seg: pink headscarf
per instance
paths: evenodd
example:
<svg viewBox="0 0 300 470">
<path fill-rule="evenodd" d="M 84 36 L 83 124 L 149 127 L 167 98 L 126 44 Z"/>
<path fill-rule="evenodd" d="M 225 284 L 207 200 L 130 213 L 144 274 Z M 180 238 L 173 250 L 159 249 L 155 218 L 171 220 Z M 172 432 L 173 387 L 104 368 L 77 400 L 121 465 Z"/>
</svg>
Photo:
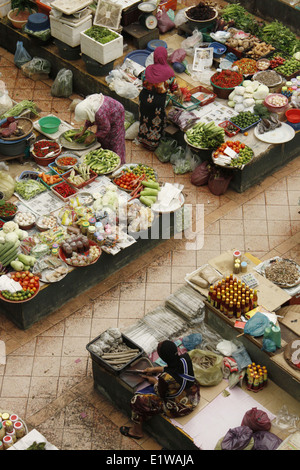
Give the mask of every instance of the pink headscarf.
<svg viewBox="0 0 300 470">
<path fill-rule="evenodd" d="M 167 48 L 159 46 L 154 51 L 154 64 L 147 67 L 145 73 L 145 78 L 148 82 L 153 83 L 158 83 L 163 82 L 175 75 L 173 69 L 168 65 L 167 60 Z"/>
</svg>

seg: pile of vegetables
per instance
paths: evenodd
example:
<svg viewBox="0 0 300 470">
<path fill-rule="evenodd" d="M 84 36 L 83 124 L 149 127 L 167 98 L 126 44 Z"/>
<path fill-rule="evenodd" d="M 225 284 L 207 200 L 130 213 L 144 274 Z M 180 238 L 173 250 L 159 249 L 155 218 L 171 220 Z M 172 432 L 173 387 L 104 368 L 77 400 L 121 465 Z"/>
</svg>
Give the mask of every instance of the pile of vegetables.
<svg viewBox="0 0 300 470">
<path fill-rule="evenodd" d="M 256 81 L 245 80 L 241 86 L 237 86 L 230 94 L 228 98 L 228 106 L 232 108 L 239 113 L 246 111 L 252 111 L 254 106 L 257 104 L 262 104 L 264 100 L 269 93 L 269 89 L 267 86 L 260 83 Z M 231 119 L 232 122 L 236 123 Z"/>
<path fill-rule="evenodd" d="M 28 200 L 45 191 L 46 191 L 46 187 L 39 181 L 31 179 L 27 179 L 29 180 L 22 180 L 17 182 L 15 188 L 16 193 L 20 195 L 23 199 Z"/>
<path fill-rule="evenodd" d="M 3 201 L 5 200 L 0 200 L 0 218 L 4 219 L 11 218 L 16 214 L 17 210 L 17 206 L 15 204 L 8 202 Z"/>
<path fill-rule="evenodd" d="M 143 189 L 140 193 L 140 202 L 144 204 L 146 206 L 150 207 L 156 202 L 160 188 L 158 183 L 154 182 L 144 181 L 142 181 Z"/>
<path fill-rule="evenodd" d="M 104 149 L 96 149 L 98 150 L 93 150 L 85 155 L 84 159 L 84 163 L 86 163 L 93 171 L 99 175 L 104 174 L 112 172 L 119 166 L 120 162 L 120 157 L 114 152 L 110 150 Z"/>
<path fill-rule="evenodd" d="M 25 239 L 28 235 L 26 231 L 20 229 L 18 224 L 13 221 L 9 221 L 4 224 L 0 233 L 0 263 L 5 267 L 9 266 L 11 262 L 15 260 L 17 256 L 20 244 L 20 240 Z"/>
<path fill-rule="evenodd" d="M 230 36 L 227 40 L 225 44 L 229 47 L 241 53 L 244 53 L 252 49 L 258 42 L 258 41 L 257 37 L 253 36 L 250 34 L 243 31 L 238 30 L 234 28 L 231 28 L 229 32 L 230 32 Z"/>
<path fill-rule="evenodd" d="M 300 61 L 292 57 L 292 58 L 285 60 L 285 62 L 281 65 L 277 66 L 275 69 L 276 72 L 286 77 L 288 77 L 296 73 L 296 72 L 300 72 Z"/>
<path fill-rule="evenodd" d="M 234 4 L 229 4 L 222 10 L 221 15 L 224 20 L 228 22 L 234 21 L 235 27 L 243 30 L 255 35 L 258 35 L 259 30 L 260 31 L 264 24 L 263 22 L 259 21 L 252 15 L 241 5 L 238 3 Z"/>
<path fill-rule="evenodd" d="M 63 179 L 58 175 L 54 175 L 42 172 L 42 173 L 39 174 L 39 178 L 45 183 L 49 186 L 51 186 L 60 182 Z"/>
<path fill-rule="evenodd" d="M 65 182 L 61 182 L 53 187 L 53 191 L 57 193 L 63 198 L 65 199 L 76 193 L 76 190 L 71 186 Z"/>
<path fill-rule="evenodd" d="M 77 157 L 73 156 L 65 155 L 63 156 L 62 156 L 57 159 L 56 158 L 56 162 L 59 166 L 67 168 L 77 164 Z"/>
<path fill-rule="evenodd" d="M 76 135 L 82 131 L 82 129 L 76 130 L 78 129 L 73 129 L 66 131 L 63 135 L 63 137 L 69 142 L 76 142 L 81 144 L 84 143 L 87 137 L 93 134 L 93 132 L 89 130 L 86 130 L 81 137 L 79 137 L 75 138 Z"/>
<path fill-rule="evenodd" d="M 241 84 L 243 80 L 243 75 L 237 72 L 229 70 L 222 70 L 221 72 L 217 72 L 211 76 L 211 83 L 221 88 L 233 88 L 236 86 Z"/>
<path fill-rule="evenodd" d="M 224 142 L 225 134 L 224 129 L 212 122 L 208 124 L 203 123 L 199 122 L 186 132 L 186 138 L 188 143 L 195 147 L 202 148 L 216 148 Z"/>
<path fill-rule="evenodd" d="M 238 141 L 227 141 L 222 144 L 213 154 L 213 158 L 218 160 L 223 165 L 237 168 L 241 168 L 251 160 L 254 154 L 252 149 L 248 146 L 241 142 L 237 140 Z M 227 148 L 234 151 L 236 155 L 232 157 L 227 154 Z"/>
<path fill-rule="evenodd" d="M 94 25 L 89 29 L 84 32 L 84 34 L 102 44 L 105 44 L 119 37 L 120 36 L 116 33 L 104 27 Z"/>
<path fill-rule="evenodd" d="M 253 75 L 257 70 L 256 61 L 252 59 L 244 58 L 237 61 L 233 62 L 232 66 L 235 67 L 237 67 L 239 73 L 241 73 L 243 75 Z"/>
<path fill-rule="evenodd" d="M 231 121 L 242 130 L 249 128 L 260 120 L 260 116 L 257 115 L 249 111 L 245 111 L 238 114 L 238 115 L 231 118 Z"/>
<path fill-rule="evenodd" d="M 83 163 L 74 167 L 70 172 L 66 180 L 75 186 L 78 187 L 82 185 L 91 179 L 93 175 L 91 172 L 89 165 Z"/>
<path fill-rule="evenodd" d="M 263 118 L 259 123 L 257 127 L 257 130 L 259 134 L 263 134 L 270 131 L 275 129 L 279 127 L 281 127 L 282 124 L 281 123 L 276 115 L 272 114 L 267 118 Z"/>
<path fill-rule="evenodd" d="M 37 116 L 38 114 L 37 108 L 34 102 L 28 100 L 24 100 L 19 103 L 18 103 L 9 110 L 2 115 L 1 118 L 2 119 L 10 117 L 20 116 L 21 113 L 26 110 L 30 110 L 33 115 Z"/>
<path fill-rule="evenodd" d="M 34 275 L 27 270 L 21 269 L 11 275 L 11 279 L 15 282 L 20 284 L 20 289 L 15 292 L 11 292 L 7 290 L 2 290 L 1 295 L 6 299 L 12 301 L 22 301 L 26 300 L 30 298 L 38 291 L 39 287 L 39 277 Z M 16 261 L 17 267 L 19 264 L 23 265 L 22 261 Z"/>
<path fill-rule="evenodd" d="M 48 157 L 48 154 L 53 153 L 58 155 L 60 151 L 60 146 L 57 142 L 51 141 L 42 140 L 35 142 L 33 145 L 32 152 L 36 157 L 41 158 Z"/>
<path fill-rule="evenodd" d="M 247 55 L 256 60 L 257 60 L 267 55 L 271 52 L 275 50 L 274 46 L 265 42 L 258 42 L 254 44 L 254 45 L 251 49 L 251 50 L 247 52 Z"/>
</svg>

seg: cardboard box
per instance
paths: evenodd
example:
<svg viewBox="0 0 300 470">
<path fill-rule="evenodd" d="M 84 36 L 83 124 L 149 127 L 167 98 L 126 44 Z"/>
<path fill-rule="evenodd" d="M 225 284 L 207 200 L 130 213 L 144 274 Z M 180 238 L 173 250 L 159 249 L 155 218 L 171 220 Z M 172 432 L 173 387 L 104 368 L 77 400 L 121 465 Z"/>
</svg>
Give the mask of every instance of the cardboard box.
<svg viewBox="0 0 300 470">
<path fill-rule="evenodd" d="M 104 65 L 122 56 L 123 54 L 123 37 L 119 34 L 114 31 L 107 28 L 118 36 L 117 38 L 105 44 L 102 44 L 86 35 L 84 31 L 80 33 L 81 38 L 80 39 L 81 52 L 85 54 L 89 57 L 97 61 L 101 64 Z"/>
</svg>

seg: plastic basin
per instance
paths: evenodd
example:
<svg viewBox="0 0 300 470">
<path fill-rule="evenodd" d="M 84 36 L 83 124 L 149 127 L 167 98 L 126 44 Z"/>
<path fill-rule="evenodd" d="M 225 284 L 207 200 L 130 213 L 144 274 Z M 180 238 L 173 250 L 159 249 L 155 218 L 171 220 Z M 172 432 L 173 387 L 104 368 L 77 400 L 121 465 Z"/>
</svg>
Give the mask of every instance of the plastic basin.
<svg viewBox="0 0 300 470">
<path fill-rule="evenodd" d="M 202 29 L 214 23 L 216 20 L 218 16 L 218 14 L 217 10 L 213 8 L 214 12 L 215 10 L 215 14 L 212 18 L 205 20 L 195 20 L 189 17 L 189 11 L 192 7 L 193 9 L 195 5 L 188 8 L 184 11 L 185 16 L 190 24 L 192 26 L 197 28 L 198 29 Z"/>
<path fill-rule="evenodd" d="M 38 122 L 40 127 L 42 131 L 48 134 L 51 134 L 57 132 L 60 124 L 61 123 L 60 119 L 54 116 L 46 116 L 38 120 Z"/>
<path fill-rule="evenodd" d="M 295 109 L 290 109 L 285 112 L 285 115 L 288 121 L 294 124 L 296 124 L 300 123 L 300 109 L 299 109 L 293 108 Z"/>
<path fill-rule="evenodd" d="M 28 20 L 28 18 L 32 12 L 29 12 L 29 10 L 22 11 L 18 14 L 17 15 L 18 10 L 17 7 L 16 9 L 10 10 L 7 16 L 8 16 L 8 18 L 11 22 L 13 26 L 14 27 L 18 29 L 22 29 L 23 26 L 25 26 Z"/>
<path fill-rule="evenodd" d="M 50 28 L 50 23 L 49 19 L 47 15 L 43 13 L 34 13 L 28 17 L 27 26 L 26 24 L 27 29 L 35 32 L 40 31 L 46 30 L 46 29 Z"/>
<path fill-rule="evenodd" d="M 213 55 L 215 58 L 219 58 L 220 57 L 227 51 L 227 47 L 223 44 L 218 42 L 213 42 L 209 44 L 210 45 L 208 46 L 213 48 Z"/>
<path fill-rule="evenodd" d="M 267 109 L 271 112 L 279 113 L 285 111 L 288 105 L 288 98 L 283 95 L 279 93 L 272 93 L 266 97 L 263 104 L 265 105 Z M 282 97 L 283 100 L 284 98 L 284 104 L 282 105 L 274 105 L 272 102 L 272 100 L 276 97 Z"/>
</svg>

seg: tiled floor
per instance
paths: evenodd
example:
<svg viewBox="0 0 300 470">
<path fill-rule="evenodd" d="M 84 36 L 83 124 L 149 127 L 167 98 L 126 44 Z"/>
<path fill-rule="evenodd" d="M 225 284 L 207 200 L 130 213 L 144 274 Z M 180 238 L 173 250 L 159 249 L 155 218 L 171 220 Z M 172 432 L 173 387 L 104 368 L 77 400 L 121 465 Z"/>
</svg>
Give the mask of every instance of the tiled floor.
<svg viewBox="0 0 300 470">
<path fill-rule="evenodd" d="M 127 162 L 143 162 L 154 166 L 161 181 L 179 182 L 184 183 L 187 203 L 204 205 L 204 235 L 199 233 L 198 244 L 186 251 L 186 240 L 168 240 L 150 253 L 143 256 L 101 284 L 84 293 L 26 331 L 19 330 L 0 312 L 0 339 L 6 342 L 7 364 L 0 366 L 0 407 L 12 410 L 25 419 L 29 428 L 36 428 L 51 442 L 61 449 L 153 450 L 160 449 L 160 445 L 148 436 L 139 441 L 133 441 L 120 435 L 118 428 L 129 420 L 103 397 L 94 391 L 90 359 L 85 345 L 110 326 L 124 329 L 163 302 L 167 295 L 183 284 L 186 272 L 190 272 L 224 250 L 236 248 L 250 252 L 262 260 L 276 255 L 285 256 L 300 263 L 299 235 L 300 221 L 298 201 L 300 194 L 300 157 L 257 185 L 240 194 L 230 190 L 220 197 L 212 195 L 206 186 L 197 188 L 191 184 L 189 175 L 175 176 L 171 164 L 161 164 L 154 155 L 127 141 Z M 42 111 L 42 115 L 53 113 L 71 123 L 73 115 L 68 108 L 75 95 L 67 99 L 52 98 L 50 91 L 52 81 L 38 82 L 25 78 L 13 63 L 13 55 L 0 48 L 0 71 L 10 94 L 16 100 L 33 99 Z"/>
</svg>

